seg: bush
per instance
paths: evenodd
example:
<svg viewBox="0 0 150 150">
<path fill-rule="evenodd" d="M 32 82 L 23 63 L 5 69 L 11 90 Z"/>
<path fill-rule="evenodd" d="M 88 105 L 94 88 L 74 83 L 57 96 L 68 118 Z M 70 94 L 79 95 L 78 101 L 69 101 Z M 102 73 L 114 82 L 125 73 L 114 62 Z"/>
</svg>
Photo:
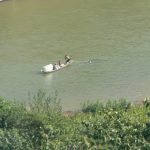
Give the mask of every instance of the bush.
<svg viewBox="0 0 150 150">
<path fill-rule="evenodd" d="M 33 99 L 33 103 L 29 105 L 27 110 L 26 107 L 16 103 L 9 102 L 1 98 L 0 99 L 0 149 L 7 150 L 24 150 L 22 149 L 31 150 L 55 150 L 74 149 L 72 150 L 78 149 L 82 150 L 87 149 L 95 150 L 102 149 L 112 149 L 116 150 L 121 149 L 130 149 L 128 150 L 137 149 L 146 150 L 150 149 L 150 126 L 149 107 L 141 106 L 132 106 L 124 100 L 114 101 L 110 102 L 109 100 L 106 104 L 99 103 L 98 101 L 95 103 L 87 103 L 83 105 L 82 111 L 75 114 L 67 117 L 63 116 L 60 104 L 60 100 L 57 99 L 57 94 L 53 97 L 47 96 L 46 93 L 41 90 L 40 89 Z"/>
<path fill-rule="evenodd" d="M 21 106 L 23 105 L 17 104 L 15 105 L 14 103 L 10 102 L 7 101 L 2 98 L 0 98 L 0 128 L 13 128 L 17 126 L 19 123 L 20 125 L 20 122 L 22 118 L 25 113 L 25 107 Z"/>
<path fill-rule="evenodd" d="M 30 104 L 29 105 L 30 111 L 33 113 L 37 113 L 44 114 L 49 116 L 56 115 L 60 115 L 62 112 L 62 108 L 60 104 L 60 99 L 58 99 L 57 91 L 56 93 L 55 91 L 55 96 L 53 97 L 49 95 L 47 96 L 46 92 L 44 92 L 44 91 L 40 89 L 41 90 L 38 90 L 37 94 L 33 96 L 33 98 Z"/>
<path fill-rule="evenodd" d="M 145 98 L 144 102 L 144 106 L 147 108 L 150 107 L 150 98 Z"/>
<path fill-rule="evenodd" d="M 95 113 L 99 111 L 110 110 L 115 110 L 113 111 L 122 110 L 127 111 L 127 109 L 129 109 L 131 105 L 131 103 L 126 101 L 127 100 L 121 99 L 119 101 L 113 100 L 114 101 L 109 101 L 105 104 L 101 103 L 98 101 L 95 103 L 90 103 L 88 100 L 88 102 L 83 104 L 82 108 L 82 112 L 86 113 L 88 112 Z"/>
<path fill-rule="evenodd" d="M 26 149 L 27 150 L 32 150 L 30 149 L 32 148 L 28 147 L 28 143 L 27 143 L 26 139 L 25 139 L 21 136 L 20 135 L 18 130 L 17 129 L 5 130 L 1 130 L 0 128 L 0 149 L 3 150 L 22 150 Z"/>
</svg>

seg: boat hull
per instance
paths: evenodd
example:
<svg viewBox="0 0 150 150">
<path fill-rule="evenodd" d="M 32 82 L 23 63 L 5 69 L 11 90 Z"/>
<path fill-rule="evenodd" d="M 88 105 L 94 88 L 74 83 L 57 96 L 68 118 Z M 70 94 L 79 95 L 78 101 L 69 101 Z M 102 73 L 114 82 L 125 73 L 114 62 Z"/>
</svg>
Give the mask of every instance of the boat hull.
<svg viewBox="0 0 150 150">
<path fill-rule="evenodd" d="M 49 70 L 41 69 L 41 72 L 46 74 L 47 73 L 52 73 L 63 69 L 69 66 L 73 63 L 73 61 L 72 59 L 69 63 L 65 64 L 59 68 L 58 68 L 54 70 Z M 47 66 L 49 66 L 47 65 L 45 66 L 43 66 L 43 68 Z"/>
</svg>

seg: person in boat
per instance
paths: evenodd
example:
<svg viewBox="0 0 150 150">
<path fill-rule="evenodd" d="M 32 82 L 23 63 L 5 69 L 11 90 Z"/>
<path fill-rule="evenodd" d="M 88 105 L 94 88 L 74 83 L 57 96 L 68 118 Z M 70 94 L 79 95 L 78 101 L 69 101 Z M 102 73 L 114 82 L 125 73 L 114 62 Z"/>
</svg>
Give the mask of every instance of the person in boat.
<svg viewBox="0 0 150 150">
<path fill-rule="evenodd" d="M 67 55 L 65 55 L 65 58 L 66 64 L 69 63 L 70 63 L 71 57 Z"/>
<path fill-rule="evenodd" d="M 53 66 L 53 70 L 57 70 L 61 68 L 62 66 L 60 65 L 62 65 L 59 61 L 58 64 L 54 64 Z"/>
<path fill-rule="evenodd" d="M 58 64 L 60 68 L 65 66 L 65 64 L 61 63 L 60 59 L 58 62 Z"/>
<path fill-rule="evenodd" d="M 61 68 L 61 61 L 59 59 L 58 64 Z"/>
<path fill-rule="evenodd" d="M 56 64 L 53 64 L 53 70 L 56 70 Z"/>
</svg>

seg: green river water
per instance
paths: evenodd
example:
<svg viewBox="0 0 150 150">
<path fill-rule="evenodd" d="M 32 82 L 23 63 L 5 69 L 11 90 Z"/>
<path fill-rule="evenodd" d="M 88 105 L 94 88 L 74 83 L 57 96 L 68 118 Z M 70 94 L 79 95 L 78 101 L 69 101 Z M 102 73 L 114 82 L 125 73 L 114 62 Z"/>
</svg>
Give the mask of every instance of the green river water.
<svg viewBox="0 0 150 150">
<path fill-rule="evenodd" d="M 131 101 L 139 101 L 150 95 L 150 14 L 150 1 L 146 0 L 60 0 L 11 0 L 0 3 L 0 95 L 10 100 L 15 99 L 22 101 L 27 101 L 29 92 L 33 96 L 40 89 L 44 89 L 52 96 L 57 89 L 59 99 L 61 98 L 62 105 L 64 110 L 77 109 L 85 101 L 89 100 L 93 101 L 98 100 L 104 101 L 111 99 L 125 98 Z M 40 74 L 41 67 L 47 64 L 56 62 L 60 59 L 64 59 L 65 54 L 71 55 L 74 60 L 72 66 L 52 74 L 44 75 Z M 89 59 L 93 63 L 88 63 Z"/>
</svg>

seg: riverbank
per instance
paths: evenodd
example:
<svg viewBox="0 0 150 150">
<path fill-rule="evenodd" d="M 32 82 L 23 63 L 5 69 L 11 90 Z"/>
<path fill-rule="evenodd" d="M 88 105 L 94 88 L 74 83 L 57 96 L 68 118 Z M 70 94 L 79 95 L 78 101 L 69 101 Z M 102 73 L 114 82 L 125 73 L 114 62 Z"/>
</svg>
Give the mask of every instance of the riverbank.
<svg viewBox="0 0 150 150">
<path fill-rule="evenodd" d="M 133 105 L 125 100 L 111 101 L 107 102 L 105 105 L 99 102 L 93 103 L 88 103 L 83 106 L 80 112 L 75 112 L 73 113 L 69 111 L 63 114 L 59 101 L 55 98 L 46 97 L 44 93 L 38 93 L 34 98 L 32 102 L 27 109 L 26 105 L 16 103 L 4 100 L 5 99 L 1 98 L 0 99 L 0 149 L 10 149 L 14 150 L 16 149 L 21 150 L 25 149 L 28 150 L 33 149 L 46 150 L 53 149 L 51 150 L 60 149 L 81 149 L 79 150 L 88 149 L 93 149 L 97 150 L 102 149 L 139 149 L 143 150 L 146 149 L 150 149 L 150 100 L 148 99 L 141 105 Z"/>
</svg>

